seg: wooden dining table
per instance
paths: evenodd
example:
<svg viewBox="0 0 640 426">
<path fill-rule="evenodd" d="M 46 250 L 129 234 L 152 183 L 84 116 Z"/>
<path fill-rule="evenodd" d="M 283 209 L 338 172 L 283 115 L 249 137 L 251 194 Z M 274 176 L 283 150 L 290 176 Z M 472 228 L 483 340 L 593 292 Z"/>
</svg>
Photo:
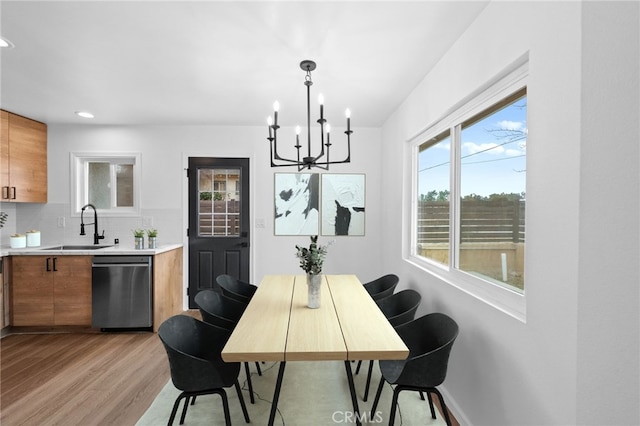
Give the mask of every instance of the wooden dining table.
<svg viewBox="0 0 640 426">
<path fill-rule="evenodd" d="M 409 350 L 355 275 L 323 275 L 321 289 L 321 307 L 314 309 L 307 307 L 307 287 L 305 275 L 267 275 L 261 282 L 222 352 L 222 359 L 227 362 L 246 362 L 275 361 L 280 363 L 268 425 L 273 425 L 286 363 L 292 361 L 344 361 L 355 417 L 359 424 L 360 416 L 350 361 L 363 360 L 393 360 L 404 359 L 409 355 Z"/>
</svg>

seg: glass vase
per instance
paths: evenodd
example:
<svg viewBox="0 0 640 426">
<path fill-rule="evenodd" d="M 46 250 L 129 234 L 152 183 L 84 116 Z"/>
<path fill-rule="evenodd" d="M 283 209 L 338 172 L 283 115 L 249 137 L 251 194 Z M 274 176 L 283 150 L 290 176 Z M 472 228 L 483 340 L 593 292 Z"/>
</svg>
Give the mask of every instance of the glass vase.
<svg viewBox="0 0 640 426">
<path fill-rule="evenodd" d="M 308 295 L 308 299 L 307 306 L 310 308 L 319 308 L 321 300 L 321 290 L 322 276 L 319 274 L 307 274 Z"/>
</svg>

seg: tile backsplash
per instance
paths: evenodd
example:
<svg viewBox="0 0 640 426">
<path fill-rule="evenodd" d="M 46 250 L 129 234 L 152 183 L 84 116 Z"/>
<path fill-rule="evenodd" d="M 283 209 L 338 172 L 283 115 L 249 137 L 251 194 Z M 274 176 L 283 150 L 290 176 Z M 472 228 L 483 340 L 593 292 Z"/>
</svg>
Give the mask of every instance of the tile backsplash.
<svg viewBox="0 0 640 426">
<path fill-rule="evenodd" d="M 93 225 L 85 225 L 86 236 L 80 236 L 80 217 L 71 217 L 69 204 L 63 204 L 1 203 L 0 210 L 8 214 L 4 227 L 0 229 L 0 242 L 3 247 L 9 247 L 11 234 L 24 233 L 33 229 L 41 231 L 41 242 L 42 246 L 64 244 L 93 244 L 92 236 L 94 231 Z M 119 239 L 121 244 L 133 245 L 132 229 L 139 228 L 147 229 L 154 228 L 158 230 L 158 238 L 159 244 L 181 243 L 186 232 L 183 228 L 181 210 L 177 209 L 171 210 L 143 210 L 142 216 L 134 217 L 101 217 L 98 212 L 99 234 L 104 230 L 105 239 L 101 240 L 101 244 L 109 245 L 114 243 L 114 239 Z M 93 223 L 93 211 L 89 216 L 85 218 L 85 223 Z"/>
</svg>

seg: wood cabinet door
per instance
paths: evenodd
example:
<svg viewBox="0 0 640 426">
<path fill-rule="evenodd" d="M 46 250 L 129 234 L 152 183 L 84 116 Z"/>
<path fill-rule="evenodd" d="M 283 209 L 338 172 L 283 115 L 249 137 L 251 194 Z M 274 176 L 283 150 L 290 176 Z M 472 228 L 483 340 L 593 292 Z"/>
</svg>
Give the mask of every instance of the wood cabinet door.
<svg viewBox="0 0 640 426">
<path fill-rule="evenodd" d="M 91 326 L 91 274 L 92 256 L 67 256 L 16 256 L 12 257 L 13 317 L 12 326 L 35 326 L 70 325 Z"/>
<path fill-rule="evenodd" d="M 5 321 L 5 305 L 6 293 L 4 287 L 4 269 L 5 259 L 3 256 L 0 260 L 0 328 L 4 328 L 7 324 Z"/>
<path fill-rule="evenodd" d="M 11 268 L 11 257 L 8 256 L 3 259 L 3 283 L 2 281 L 4 295 L 3 300 L 3 310 L 4 314 L 3 321 L 5 327 L 11 325 L 11 310 L 12 308 L 10 288 Z"/>
<path fill-rule="evenodd" d="M 57 256 L 55 261 L 54 282 L 54 293 L 53 297 L 54 305 L 54 325 L 75 325 L 90 326 L 92 319 L 92 270 L 92 256 Z"/>
<path fill-rule="evenodd" d="M 9 196 L 10 181 L 9 180 L 9 114 L 5 111 L 0 111 L 0 193 L 1 191 L 0 198 L 4 201 L 8 200 Z"/>
<path fill-rule="evenodd" d="M 54 321 L 52 256 L 13 256 L 12 261 L 12 300 L 13 304 L 12 315 L 12 325 L 17 326 L 46 325 L 52 325 Z"/>
<path fill-rule="evenodd" d="M 17 202 L 28 202 L 47 203 L 47 128 L 45 124 L 9 113 L 9 161 L 10 201 Z"/>
</svg>

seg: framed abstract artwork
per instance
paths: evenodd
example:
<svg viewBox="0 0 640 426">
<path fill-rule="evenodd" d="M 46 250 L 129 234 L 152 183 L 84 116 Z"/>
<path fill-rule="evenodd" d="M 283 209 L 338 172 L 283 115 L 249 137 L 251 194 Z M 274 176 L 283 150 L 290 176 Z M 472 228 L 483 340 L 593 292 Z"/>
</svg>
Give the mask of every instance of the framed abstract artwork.
<svg viewBox="0 0 640 426">
<path fill-rule="evenodd" d="M 365 236 L 365 174 L 322 174 L 321 197 L 322 202 L 321 209 L 321 235 Z"/>
<path fill-rule="evenodd" d="M 319 235 L 319 174 L 309 173 L 274 173 L 274 180 L 274 231 L 275 235 Z"/>
</svg>

